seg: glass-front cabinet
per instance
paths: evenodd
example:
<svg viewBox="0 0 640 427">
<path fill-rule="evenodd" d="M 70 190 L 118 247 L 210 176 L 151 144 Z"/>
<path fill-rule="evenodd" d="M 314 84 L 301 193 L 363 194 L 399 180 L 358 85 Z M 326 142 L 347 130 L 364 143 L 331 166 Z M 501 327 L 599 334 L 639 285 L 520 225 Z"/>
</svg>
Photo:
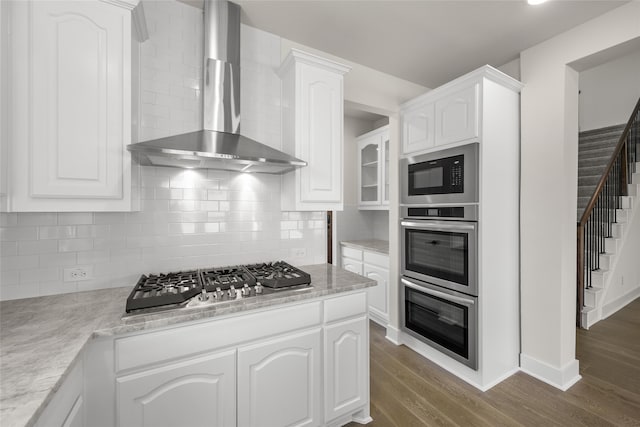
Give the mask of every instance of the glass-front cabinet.
<svg viewBox="0 0 640 427">
<path fill-rule="evenodd" d="M 357 138 L 358 150 L 358 201 L 359 209 L 388 209 L 389 201 L 389 138 L 388 125 L 362 135 Z"/>
</svg>

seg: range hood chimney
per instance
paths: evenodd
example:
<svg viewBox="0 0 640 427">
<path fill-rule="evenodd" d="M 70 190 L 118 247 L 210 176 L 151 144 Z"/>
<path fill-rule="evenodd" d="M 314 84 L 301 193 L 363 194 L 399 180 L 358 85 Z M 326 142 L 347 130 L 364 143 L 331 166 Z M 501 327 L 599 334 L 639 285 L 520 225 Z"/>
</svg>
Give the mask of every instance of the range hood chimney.
<svg viewBox="0 0 640 427">
<path fill-rule="evenodd" d="M 167 166 L 185 168 L 214 169 L 281 174 L 306 165 L 306 162 L 246 137 L 240 135 L 240 6 L 236 4 L 221 0 L 204 0 L 204 65 L 203 130 L 153 140 L 130 144 L 127 148 L 141 165 Z"/>
</svg>

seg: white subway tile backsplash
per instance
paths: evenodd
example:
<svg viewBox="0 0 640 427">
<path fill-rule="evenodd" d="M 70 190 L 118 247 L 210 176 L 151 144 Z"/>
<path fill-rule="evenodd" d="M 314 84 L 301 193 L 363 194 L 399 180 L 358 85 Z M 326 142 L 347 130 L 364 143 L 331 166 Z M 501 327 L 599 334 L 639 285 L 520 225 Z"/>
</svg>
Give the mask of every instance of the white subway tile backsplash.
<svg viewBox="0 0 640 427">
<path fill-rule="evenodd" d="M 38 235 L 39 239 L 43 240 L 50 239 L 57 239 L 72 238 L 76 237 L 77 233 L 77 226 L 44 226 L 38 227 Z"/>
<path fill-rule="evenodd" d="M 57 225 L 57 213 L 23 213 L 18 216 L 18 225 L 22 226 L 43 225 Z"/>
<path fill-rule="evenodd" d="M 6 241 L 2 241 L 1 243 L 0 241 L 0 257 L 3 257 L 14 256 L 18 254 L 18 242 L 10 241 L 4 242 Z"/>
<path fill-rule="evenodd" d="M 38 265 L 39 259 L 39 255 L 19 255 L 15 256 L 1 257 L 1 267 L 3 271 L 8 271 L 23 270 L 31 268 Z"/>
<path fill-rule="evenodd" d="M 106 224 L 101 225 L 79 225 L 75 228 L 76 230 L 75 237 L 82 238 L 86 238 L 107 237 L 110 235 L 110 226 Z M 75 236 L 65 236 L 68 237 L 73 237 Z"/>
<path fill-rule="evenodd" d="M 28 255 L 39 254 L 54 253 L 58 252 L 58 242 L 55 240 L 41 240 L 37 241 L 22 241 L 18 242 L 18 255 Z"/>
<path fill-rule="evenodd" d="M 8 286 L 17 285 L 19 282 L 19 276 L 20 270 L 10 270 L 0 269 L 0 292 L 4 286 Z M 0 268 L 2 267 L 2 261 L 0 261 Z"/>
<path fill-rule="evenodd" d="M 16 213 L 3 213 L 0 217 L 0 227 L 12 226 L 16 226 L 18 223 L 18 214 Z"/>
<path fill-rule="evenodd" d="M 38 260 L 26 268 L 34 268 L 35 266 L 46 267 L 65 267 L 72 266 L 77 264 L 77 258 L 76 253 L 57 253 L 53 254 L 44 254 L 38 256 Z"/>
<path fill-rule="evenodd" d="M 13 241 L 32 240 L 36 240 L 38 235 L 38 231 L 36 227 L 0 227 L 0 241 Z"/>
<path fill-rule="evenodd" d="M 77 257 L 77 261 L 78 265 L 87 265 L 101 263 L 106 263 L 110 260 L 110 255 L 108 250 L 94 250 L 88 251 L 78 252 Z"/>
<path fill-rule="evenodd" d="M 88 251 L 93 249 L 93 239 L 62 239 L 58 241 L 58 252 L 71 252 Z"/>
<path fill-rule="evenodd" d="M 283 259 L 297 265 L 325 261 L 325 212 L 280 212 L 280 176 L 264 174 L 246 174 L 216 170 L 189 170 L 146 166 L 140 168 L 141 212 L 133 212 L 0 214 L 0 300 L 120 286 L 133 287 L 141 274 L 154 273 Z M 151 39 L 142 44 L 141 141 L 201 129 L 202 95 L 201 86 L 202 10 L 174 1 L 150 1 L 145 3 L 145 12 Z M 242 25 L 242 120 L 243 134 L 278 148 L 281 144 L 280 99 L 280 80 L 274 71 L 280 64 L 280 41 L 279 37 Z M 90 266 L 94 272 L 91 281 L 63 282 L 63 269 L 79 265 Z M 306 257 L 293 257 L 293 249 L 305 248 Z"/>
<path fill-rule="evenodd" d="M 0 288 L 0 300 L 9 300 L 34 297 L 40 295 L 40 292 L 38 284 L 10 285 L 5 286 L 4 284 Z"/>
<path fill-rule="evenodd" d="M 33 268 L 25 270 L 20 271 L 19 280 L 20 284 L 24 284 L 44 282 L 49 282 L 62 280 L 61 270 L 57 268 L 53 268 Z"/>
</svg>

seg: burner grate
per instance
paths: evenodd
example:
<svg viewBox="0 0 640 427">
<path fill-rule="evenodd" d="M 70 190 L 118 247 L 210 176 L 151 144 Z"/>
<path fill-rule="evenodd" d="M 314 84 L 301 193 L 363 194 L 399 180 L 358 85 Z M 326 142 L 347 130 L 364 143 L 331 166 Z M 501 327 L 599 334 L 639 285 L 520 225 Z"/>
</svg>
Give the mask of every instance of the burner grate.
<svg viewBox="0 0 640 427">
<path fill-rule="evenodd" d="M 219 288 L 222 290 L 228 290 L 232 285 L 237 289 L 241 288 L 246 284 L 253 287 L 256 283 L 255 279 L 243 266 L 231 266 L 233 267 L 213 268 L 200 271 L 200 276 L 207 292 L 212 292 Z"/>
<path fill-rule="evenodd" d="M 279 262 L 255 264 L 246 266 L 247 269 L 255 278 L 259 282 L 264 286 L 272 288 L 282 288 L 310 284 L 311 280 L 310 275 L 298 269 L 283 261 L 277 261 Z"/>
<path fill-rule="evenodd" d="M 134 310 L 169 305 L 182 304 L 199 293 L 201 288 L 199 280 L 198 271 L 190 271 L 162 274 L 142 275 L 127 300 L 126 307 L 126 312 L 130 312 Z"/>
</svg>

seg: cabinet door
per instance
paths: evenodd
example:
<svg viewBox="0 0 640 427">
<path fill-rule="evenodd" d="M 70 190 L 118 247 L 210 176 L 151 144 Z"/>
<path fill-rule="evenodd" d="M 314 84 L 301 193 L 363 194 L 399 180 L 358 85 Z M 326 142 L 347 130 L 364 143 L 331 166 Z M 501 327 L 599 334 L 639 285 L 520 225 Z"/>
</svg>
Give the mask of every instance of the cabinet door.
<svg viewBox="0 0 640 427">
<path fill-rule="evenodd" d="M 120 426 L 134 427 L 141 426 L 153 427 L 198 426 L 215 426 L 224 427 L 236 425 L 235 350 L 228 351 L 176 363 L 117 378 L 118 421 Z"/>
<path fill-rule="evenodd" d="M 348 414 L 357 410 L 368 402 L 368 367 L 369 363 L 368 340 L 368 324 L 365 316 L 359 318 L 325 326 L 325 420 L 329 421 L 337 417 Z"/>
<path fill-rule="evenodd" d="M 15 211 L 130 210 L 130 157 L 125 147 L 131 142 L 131 11 L 102 1 L 34 1 L 15 4 L 13 25 L 17 28 L 11 56 L 13 70 L 11 86 L 30 95 L 13 98 L 11 141 L 15 167 L 12 172 L 11 209 Z"/>
<path fill-rule="evenodd" d="M 372 314 L 372 319 L 376 320 L 377 322 L 384 321 L 385 325 L 388 320 L 388 300 L 387 296 L 389 276 L 388 270 L 366 264 L 364 264 L 363 269 L 364 276 L 377 281 L 377 286 L 367 288 L 370 314 Z"/>
<path fill-rule="evenodd" d="M 84 369 L 82 359 L 73 368 L 53 397 L 38 419 L 35 424 L 36 427 L 52 427 L 56 426 L 69 427 L 80 427 L 84 425 L 84 392 L 83 387 Z"/>
<path fill-rule="evenodd" d="M 435 106 L 436 116 L 436 128 L 435 145 L 441 145 L 461 141 L 477 137 L 479 133 L 478 124 L 478 96 L 479 84 L 474 85 L 447 96 L 437 101 Z"/>
<path fill-rule="evenodd" d="M 434 106 L 432 102 L 428 104 L 417 106 L 402 112 L 401 116 L 402 126 L 402 137 L 403 153 L 407 154 L 430 148 L 434 146 Z"/>
<path fill-rule="evenodd" d="M 381 149 L 380 148 L 381 158 L 381 164 L 382 168 L 381 175 L 381 193 L 382 191 L 381 201 L 382 205 L 387 206 L 389 205 L 389 154 L 390 146 L 389 133 L 385 132 L 382 136 Z"/>
<path fill-rule="evenodd" d="M 358 166 L 359 170 L 358 179 L 358 198 L 360 206 L 377 205 L 381 204 L 382 192 L 381 186 L 382 166 L 380 158 L 381 135 L 374 135 L 358 142 Z"/>
<path fill-rule="evenodd" d="M 363 265 L 361 262 L 353 260 L 349 258 L 343 257 L 342 260 L 342 268 L 353 273 L 362 275 L 363 273 Z"/>
<path fill-rule="evenodd" d="M 298 170 L 300 174 L 300 197 L 302 202 L 311 202 L 342 203 L 342 166 L 343 114 L 342 75 L 316 67 L 305 65 L 300 65 L 300 85 L 301 89 L 300 108 L 300 147 L 299 157 L 308 162 L 308 166 Z"/>
<path fill-rule="evenodd" d="M 266 342 L 238 349 L 238 425 L 245 427 L 317 426 L 321 424 L 321 395 L 321 329 L 316 329 L 311 331 L 270 340 Z"/>
</svg>

